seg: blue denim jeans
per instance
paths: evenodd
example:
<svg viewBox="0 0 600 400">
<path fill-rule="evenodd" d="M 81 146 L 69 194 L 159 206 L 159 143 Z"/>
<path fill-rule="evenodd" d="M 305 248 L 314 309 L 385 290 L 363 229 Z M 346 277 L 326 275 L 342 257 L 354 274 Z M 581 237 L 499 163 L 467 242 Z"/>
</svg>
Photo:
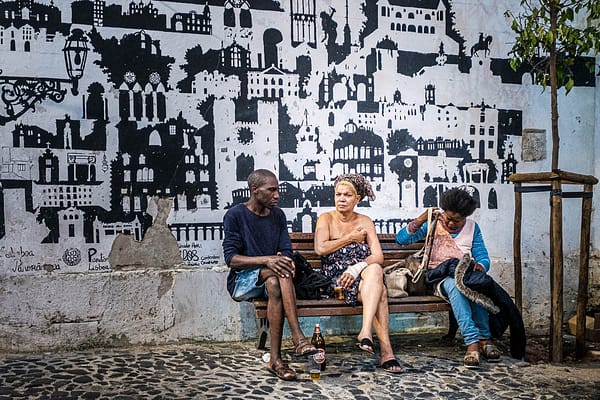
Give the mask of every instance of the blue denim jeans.
<svg viewBox="0 0 600 400">
<path fill-rule="evenodd" d="M 236 276 L 234 294 L 233 292 L 232 298 L 237 301 L 249 301 L 256 298 L 267 298 L 266 286 L 265 283 L 258 285 L 258 281 L 260 272 L 260 267 L 251 269 L 247 269 L 239 271 Z"/>
<path fill-rule="evenodd" d="M 491 335 L 489 325 L 489 316 L 487 311 L 481 306 L 471 301 L 460 292 L 456 286 L 453 278 L 448 277 L 442 283 L 443 294 L 446 295 L 450 303 L 462 335 L 465 345 L 469 345 L 475 343 L 479 340 L 485 340 L 490 339 Z"/>
</svg>

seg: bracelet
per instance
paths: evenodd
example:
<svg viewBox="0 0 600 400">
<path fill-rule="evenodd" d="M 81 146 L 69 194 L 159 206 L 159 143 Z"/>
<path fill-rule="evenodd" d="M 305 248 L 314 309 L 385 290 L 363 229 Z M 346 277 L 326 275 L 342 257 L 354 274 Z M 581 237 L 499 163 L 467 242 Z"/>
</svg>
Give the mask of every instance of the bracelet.
<svg viewBox="0 0 600 400">
<path fill-rule="evenodd" d="M 362 261 L 348 267 L 345 272 L 353 276 L 355 280 L 361 272 L 368 266 L 368 262 Z"/>
<path fill-rule="evenodd" d="M 413 234 L 417 232 L 420 227 L 420 225 L 418 225 L 418 223 L 416 219 L 414 219 L 408 224 L 407 229 L 410 234 Z"/>
</svg>

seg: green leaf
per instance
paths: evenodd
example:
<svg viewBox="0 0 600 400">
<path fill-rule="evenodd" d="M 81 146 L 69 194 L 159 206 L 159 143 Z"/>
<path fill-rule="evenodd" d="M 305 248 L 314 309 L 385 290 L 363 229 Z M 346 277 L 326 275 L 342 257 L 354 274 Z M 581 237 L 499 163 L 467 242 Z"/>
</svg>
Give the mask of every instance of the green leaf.
<svg viewBox="0 0 600 400">
<path fill-rule="evenodd" d="M 516 72 L 520 65 L 520 64 L 519 60 L 515 59 L 510 59 L 509 64 L 512 70 Z"/>
<path fill-rule="evenodd" d="M 562 9 L 562 14 L 570 21 L 572 21 L 574 18 L 574 12 L 573 8 L 569 7 Z"/>
<path fill-rule="evenodd" d="M 573 87 L 574 85 L 574 81 L 571 76 L 569 78 L 565 85 L 566 94 L 568 94 Z"/>
<path fill-rule="evenodd" d="M 577 58 L 582 56 L 595 57 L 600 51 L 600 0 L 520 0 L 520 8 L 517 15 L 508 10 L 504 13 L 510 20 L 511 29 L 515 34 L 515 42 L 508 53 L 510 58 L 509 65 L 515 71 L 526 65 L 531 65 L 535 82 L 545 89 L 550 83 L 549 67 L 547 55 L 553 51 L 557 51 L 557 63 L 556 76 L 558 87 L 564 86 L 567 93 L 574 87 L 574 81 L 571 75 L 571 70 Z M 555 20 L 551 21 L 550 9 L 557 11 Z"/>
</svg>

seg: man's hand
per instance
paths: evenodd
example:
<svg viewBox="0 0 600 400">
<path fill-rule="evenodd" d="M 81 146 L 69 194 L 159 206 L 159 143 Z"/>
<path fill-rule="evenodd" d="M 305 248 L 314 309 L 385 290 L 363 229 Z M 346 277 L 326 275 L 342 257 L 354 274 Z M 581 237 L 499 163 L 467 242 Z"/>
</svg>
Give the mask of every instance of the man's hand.
<svg viewBox="0 0 600 400">
<path fill-rule="evenodd" d="M 266 259 L 265 265 L 277 275 L 283 278 L 295 277 L 295 266 L 292 259 L 289 257 L 283 256 L 280 254 L 272 256 L 267 256 Z"/>
</svg>

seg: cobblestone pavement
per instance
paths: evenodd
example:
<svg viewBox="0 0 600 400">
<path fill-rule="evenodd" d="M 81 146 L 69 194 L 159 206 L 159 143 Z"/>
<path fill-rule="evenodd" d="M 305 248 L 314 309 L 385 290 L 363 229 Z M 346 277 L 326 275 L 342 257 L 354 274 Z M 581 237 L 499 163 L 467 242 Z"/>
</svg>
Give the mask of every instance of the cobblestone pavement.
<svg viewBox="0 0 600 400">
<path fill-rule="evenodd" d="M 262 356 L 264 352 L 256 349 L 253 342 L 202 343 L 120 349 L 109 349 L 56 353 L 7 355 L 0 356 L 0 399 L 240 399 L 287 399 L 300 398 L 323 399 L 387 399 L 391 398 L 474 399 L 600 399 L 600 361 L 592 359 L 581 362 L 568 361 L 562 364 L 552 364 L 541 361 L 524 362 L 509 358 L 504 341 L 500 346 L 505 353 L 500 363 L 490 364 L 483 362 L 478 370 L 464 369 L 461 360 L 465 350 L 459 343 L 439 340 L 440 335 L 394 335 L 392 339 L 399 359 L 407 370 L 401 375 L 390 375 L 378 368 L 378 358 L 359 351 L 351 337 L 326 337 L 328 353 L 327 368 L 320 381 L 310 381 L 307 372 L 307 361 L 285 354 L 290 364 L 299 374 L 298 382 L 281 381 L 266 371 Z M 286 348 L 291 350 L 291 342 L 285 341 Z"/>
</svg>

